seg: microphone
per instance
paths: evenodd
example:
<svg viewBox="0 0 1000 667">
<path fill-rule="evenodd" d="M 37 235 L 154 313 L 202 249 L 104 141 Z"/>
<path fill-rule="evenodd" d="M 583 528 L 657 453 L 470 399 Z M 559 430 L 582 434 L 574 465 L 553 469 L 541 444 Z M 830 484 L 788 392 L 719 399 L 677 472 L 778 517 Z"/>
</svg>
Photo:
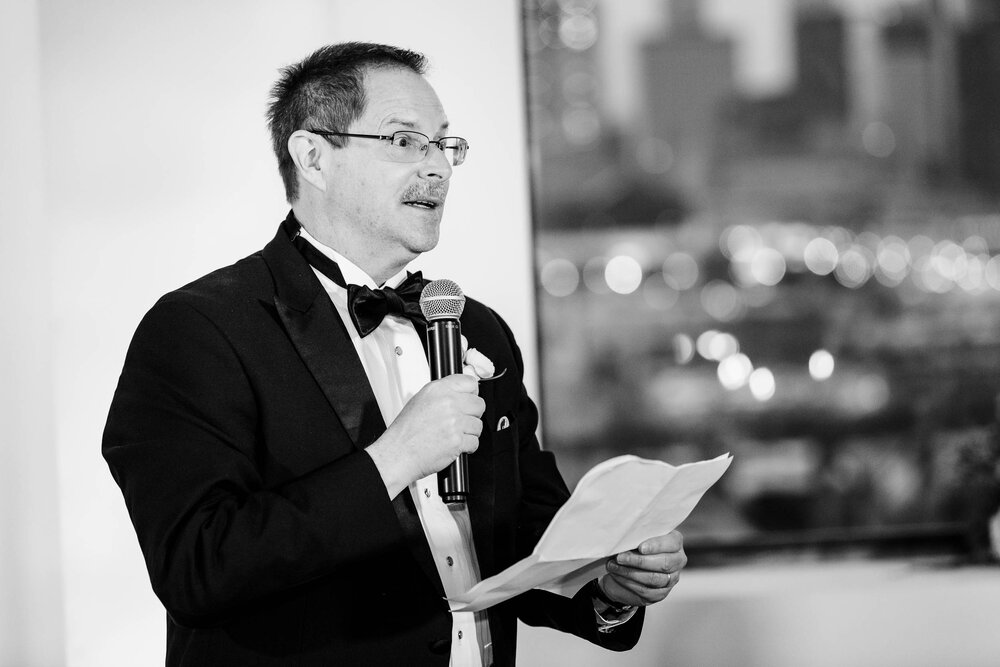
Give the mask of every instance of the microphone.
<svg viewBox="0 0 1000 667">
<path fill-rule="evenodd" d="M 442 279 L 429 282 L 422 291 L 419 302 L 421 310 L 428 323 L 427 328 L 428 359 L 432 381 L 454 374 L 462 372 L 461 328 L 459 319 L 464 309 L 465 297 L 458 285 L 451 280 Z M 445 503 L 466 502 L 469 492 L 468 455 L 462 452 L 454 462 L 438 473 L 438 484 L 439 494 Z"/>
</svg>

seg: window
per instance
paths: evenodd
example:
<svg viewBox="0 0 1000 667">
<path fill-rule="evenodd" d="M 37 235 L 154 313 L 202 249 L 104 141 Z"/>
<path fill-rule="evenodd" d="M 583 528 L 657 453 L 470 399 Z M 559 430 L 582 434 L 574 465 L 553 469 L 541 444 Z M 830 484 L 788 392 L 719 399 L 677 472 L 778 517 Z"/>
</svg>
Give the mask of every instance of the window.
<svg viewBox="0 0 1000 667">
<path fill-rule="evenodd" d="M 1000 18 L 991 2 L 825 2 L 646 0 L 524 0 L 533 168 L 545 444 L 557 454 L 571 486 L 594 463 L 629 452 L 677 464 L 732 452 L 735 464 L 684 525 L 690 545 L 722 552 L 759 547 L 844 546 L 883 554 L 897 548 L 967 548 L 967 523 L 1000 504 L 996 418 L 1000 373 Z"/>
</svg>

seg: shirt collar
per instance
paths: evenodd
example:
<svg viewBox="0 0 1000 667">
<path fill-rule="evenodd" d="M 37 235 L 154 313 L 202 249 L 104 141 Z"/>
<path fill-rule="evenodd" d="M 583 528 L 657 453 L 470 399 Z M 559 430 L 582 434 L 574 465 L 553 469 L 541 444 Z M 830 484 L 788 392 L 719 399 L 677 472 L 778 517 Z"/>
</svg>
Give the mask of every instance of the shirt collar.
<svg viewBox="0 0 1000 667">
<path fill-rule="evenodd" d="M 315 247 L 322 253 L 337 263 L 347 284 L 355 284 L 361 286 L 367 286 L 371 288 L 388 287 L 395 288 L 407 277 L 408 273 L 405 267 L 385 281 L 384 285 L 377 285 L 374 280 L 362 269 L 350 260 L 335 250 L 325 245 L 313 237 L 304 227 L 300 227 L 299 234 L 308 242 Z"/>
</svg>

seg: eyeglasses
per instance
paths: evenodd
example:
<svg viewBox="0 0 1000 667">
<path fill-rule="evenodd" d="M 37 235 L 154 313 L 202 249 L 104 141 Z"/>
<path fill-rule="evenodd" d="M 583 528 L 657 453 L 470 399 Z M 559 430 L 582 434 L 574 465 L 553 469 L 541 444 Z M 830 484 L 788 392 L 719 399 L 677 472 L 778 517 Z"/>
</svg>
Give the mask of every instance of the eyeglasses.
<svg viewBox="0 0 1000 667">
<path fill-rule="evenodd" d="M 322 136 L 336 136 L 375 139 L 382 141 L 387 159 L 397 162 L 410 163 L 422 162 L 427 156 L 430 145 L 434 145 L 445 154 L 452 166 L 459 166 L 464 162 L 469 148 L 467 140 L 460 137 L 443 137 L 437 140 L 432 140 L 427 136 L 421 133 L 413 131 L 397 131 L 390 135 L 359 134 L 310 129 L 309 131 Z"/>
</svg>

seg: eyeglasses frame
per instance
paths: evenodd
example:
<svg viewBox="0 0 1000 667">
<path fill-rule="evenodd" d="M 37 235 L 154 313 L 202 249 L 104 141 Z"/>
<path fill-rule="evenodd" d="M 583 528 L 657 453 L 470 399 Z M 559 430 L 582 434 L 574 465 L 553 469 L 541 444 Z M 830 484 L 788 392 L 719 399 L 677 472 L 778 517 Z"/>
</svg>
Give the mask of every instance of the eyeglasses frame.
<svg viewBox="0 0 1000 667">
<path fill-rule="evenodd" d="M 365 134 L 340 132 L 336 132 L 316 129 L 309 129 L 308 131 L 325 137 L 334 136 L 375 139 L 391 142 L 397 134 L 402 133 L 413 134 L 417 134 L 426 138 L 429 145 L 434 145 L 444 154 L 445 148 L 440 144 L 447 139 L 457 139 L 465 143 L 465 153 L 467 154 L 470 146 L 468 141 L 465 138 L 456 136 L 445 136 L 437 140 L 433 140 L 425 134 L 414 130 L 398 130 L 389 135 Z M 452 166 L 459 166 L 465 162 L 464 156 L 462 161 L 457 163 L 452 163 Z M 419 160 L 413 164 L 419 163 Z M 449 159 L 449 163 L 453 162 Z"/>
</svg>

